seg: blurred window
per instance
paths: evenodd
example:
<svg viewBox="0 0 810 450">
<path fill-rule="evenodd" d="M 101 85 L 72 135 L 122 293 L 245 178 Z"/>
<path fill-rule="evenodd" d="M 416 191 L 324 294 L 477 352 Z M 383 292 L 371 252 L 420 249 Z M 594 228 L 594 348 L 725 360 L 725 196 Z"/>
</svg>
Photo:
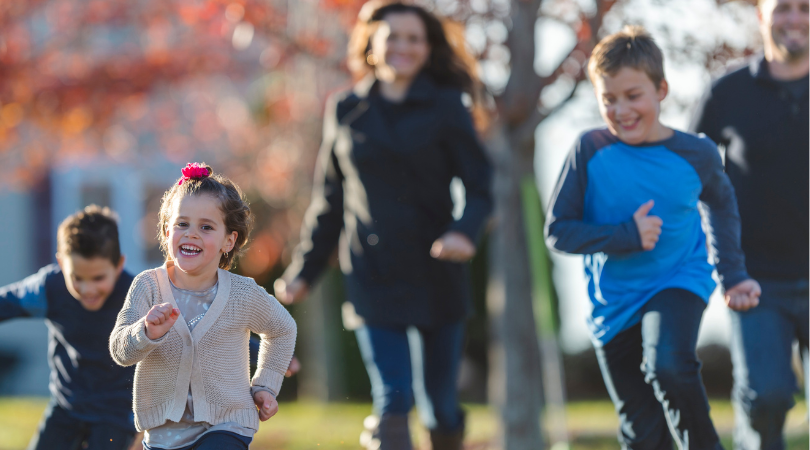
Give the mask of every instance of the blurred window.
<svg viewBox="0 0 810 450">
<path fill-rule="evenodd" d="M 111 190 L 109 184 L 104 183 L 102 184 L 83 184 L 81 187 L 81 206 L 82 208 L 88 205 L 93 204 L 103 207 L 105 206 L 112 207 L 111 202 Z"/>
<path fill-rule="evenodd" d="M 161 199 L 165 190 L 165 186 L 151 185 L 146 186 L 144 200 L 144 217 L 140 220 L 141 240 L 142 247 L 145 251 L 145 257 L 148 267 L 155 267 L 160 265 L 164 262 L 164 257 L 159 245 L 157 238 L 157 225 Z"/>
</svg>

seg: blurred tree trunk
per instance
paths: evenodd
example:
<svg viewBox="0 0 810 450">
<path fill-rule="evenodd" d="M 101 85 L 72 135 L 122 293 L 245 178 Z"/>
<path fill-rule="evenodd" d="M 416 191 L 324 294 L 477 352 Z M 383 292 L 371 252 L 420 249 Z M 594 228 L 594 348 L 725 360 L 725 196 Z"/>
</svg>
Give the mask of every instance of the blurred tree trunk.
<svg viewBox="0 0 810 450">
<path fill-rule="evenodd" d="M 530 116 L 537 107 L 539 92 L 533 67 L 535 51 L 534 29 L 541 0 L 527 2 L 511 1 L 512 28 L 507 42 L 511 53 L 511 75 L 503 95 L 497 99 L 498 115 L 489 145 L 495 172 L 493 183 L 495 229 L 491 240 L 490 257 L 491 268 L 488 295 L 488 312 L 492 321 L 490 390 L 493 402 L 500 406 L 503 425 L 503 443 L 506 450 L 539 450 L 545 447 L 540 421 L 543 406 L 540 357 L 531 297 L 531 278 L 522 210 L 520 182 L 524 177 L 533 175 L 534 146 L 534 124 L 529 131 L 519 116 Z"/>
<path fill-rule="evenodd" d="M 501 126 L 491 144 L 495 174 L 493 185 L 496 227 L 491 238 L 490 259 L 490 279 L 488 285 L 488 312 L 492 322 L 490 360 L 491 371 L 489 388 L 493 402 L 501 407 L 505 448 L 509 450 L 541 450 L 544 445 L 540 428 L 540 416 L 543 406 L 542 397 L 540 356 L 532 304 L 530 273 L 521 204 L 520 179 L 532 174 L 533 138 L 531 143 L 516 141 L 515 134 Z"/>
<path fill-rule="evenodd" d="M 577 84 L 584 78 L 584 64 L 593 44 L 592 30 L 598 30 L 605 12 L 612 6 L 613 1 L 597 1 L 597 13 L 590 19 L 583 19 L 577 32 L 578 43 L 551 76 L 542 78 L 535 71 L 535 28 L 543 0 L 512 0 L 507 45 L 510 52 L 510 77 L 502 94 L 496 98 L 497 119 L 490 134 L 488 144 L 495 171 L 493 183 L 495 227 L 491 241 L 490 276 L 488 291 L 488 312 L 491 319 L 491 332 L 489 392 L 491 401 L 500 407 L 504 430 L 503 442 L 505 450 L 540 450 L 547 446 L 541 428 L 541 416 L 544 406 L 540 348 L 532 302 L 532 282 L 521 198 L 521 181 L 534 175 L 535 131 L 541 122 L 574 96 Z M 553 108 L 541 108 L 540 92 L 564 73 L 576 80 L 567 98 Z"/>
<path fill-rule="evenodd" d="M 296 312 L 299 329 L 298 337 L 299 345 L 297 352 L 302 365 L 307 369 L 299 372 L 299 398 L 314 401 L 324 402 L 345 400 L 347 392 L 346 371 L 344 350 L 341 345 L 341 335 L 344 331 L 340 313 L 341 305 L 345 299 L 342 275 L 337 267 L 329 267 L 313 288 L 307 300 L 297 307 Z"/>
</svg>

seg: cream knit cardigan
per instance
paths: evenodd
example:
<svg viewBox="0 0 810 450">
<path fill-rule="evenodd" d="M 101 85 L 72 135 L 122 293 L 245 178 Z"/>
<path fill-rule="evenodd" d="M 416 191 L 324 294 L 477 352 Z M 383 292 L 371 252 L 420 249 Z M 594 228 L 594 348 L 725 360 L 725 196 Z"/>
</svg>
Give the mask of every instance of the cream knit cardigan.
<svg viewBox="0 0 810 450">
<path fill-rule="evenodd" d="M 296 335 L 296 324 L 284 307 L 253 280 L 218 268 L 218 290 L 214 300 L 203 318 L 191 333 L 182 315 L 165 336 L 151 341 L 145 334 L 144 318 L 153 305 L 168 302 L 176 308 L 167 271 L 168 264 L 142 272 L 134 279 L 110 337 L 109 348 L 113 359 L 122 366 L 136 365 L 133 404 L 136 428 L 140 431 L 160 426 L 168 420 L 179 422 L 185 410 L 189 386 L 194 400 L 194 420 L 216 424 L 232 422 L 258 430 L 259 416 L 251 395 L 251 386 L 266 386 L 274 395 L 278 393 L 293 353 Z M 257 370 L 253 379 L 249 380 L 249 342 L 250 330 L 261 336 Z"/>
</svg>

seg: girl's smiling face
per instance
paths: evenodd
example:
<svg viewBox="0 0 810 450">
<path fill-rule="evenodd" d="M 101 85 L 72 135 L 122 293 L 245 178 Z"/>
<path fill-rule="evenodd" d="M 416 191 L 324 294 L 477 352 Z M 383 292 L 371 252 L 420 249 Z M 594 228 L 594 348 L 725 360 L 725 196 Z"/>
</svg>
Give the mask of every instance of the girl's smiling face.
<svg viewBox="0 0 810 450">
<path fill-rule="evenodd" d="M 186 274 L 194 276 L 215 276 L 222 254 L 231 251 L 238 235 L 236 231 L 228 232 L 224 222 L 223 214 L 219 206 L 219 200 L 208 194 L 199 195 L 187 195 L 175 200 L 172 206 L 172 212 L 166 232 L 169 244 L 168 252 L 176 267 Z"/>
</svg>

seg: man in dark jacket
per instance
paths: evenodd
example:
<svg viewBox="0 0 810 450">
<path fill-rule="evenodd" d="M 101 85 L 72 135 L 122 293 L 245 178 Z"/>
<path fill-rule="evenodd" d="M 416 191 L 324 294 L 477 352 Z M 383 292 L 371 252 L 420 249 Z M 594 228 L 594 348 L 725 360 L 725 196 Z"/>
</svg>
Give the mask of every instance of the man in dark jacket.
<svg viewBox="0 0 810 450">
<path fill-rule="evenodd" d="M 808 0 L 759 0 L 758 11 L 764 45 L 764 56 L 716 81 L 698 110 L 693 126 L 694 132 L 703 132 L 724 148 L 726 169 L 737 195 L 742 225 L 742 246 L 745 253 L 748 272 L 761 283 L 762 293 L 759 305 L 752 301 L 748 311 L 732 313 L 732 354 L 735 384 L 733 398 L 736 414 L 735 449 L 784 449 L 782 430 L 787 412 L 792 406 L 797 383 L 791 368 L 792 344 L 798 339 L 807 371 L 808 327 L 808 263 L 810 259 L 808 235 L 808 152 Z"/>
</svg>

